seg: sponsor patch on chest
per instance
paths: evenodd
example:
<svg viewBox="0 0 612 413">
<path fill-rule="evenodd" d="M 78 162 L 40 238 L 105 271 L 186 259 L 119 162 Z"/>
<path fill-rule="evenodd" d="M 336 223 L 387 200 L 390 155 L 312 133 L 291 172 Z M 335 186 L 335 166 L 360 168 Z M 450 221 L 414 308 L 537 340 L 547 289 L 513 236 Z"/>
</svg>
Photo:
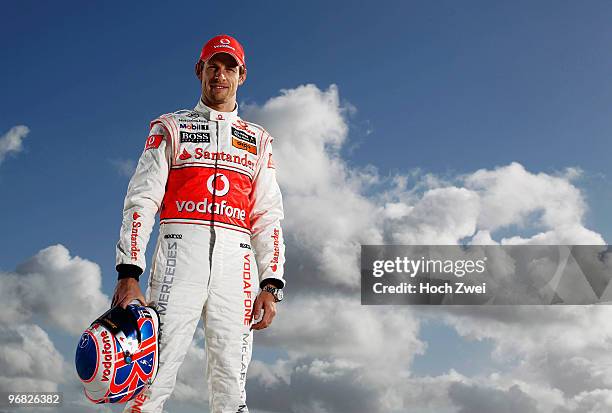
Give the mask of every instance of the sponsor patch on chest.
<svg viewBox="0 0 612 413">
<path fill-rule="evenodd" d="M 208 131 L 209 127 L 208 123 L 198 122 L 193 121 L 191 122 L 180 122 L 178 127 L 182 130 L 186 130 L 190 132 L 203 131 Z"/>
<path fill-rule="evenodd" d="M 257 154 L 256 137 L 242 130 L 233 127 L 231 128 L 232 136 L 232 146 L 256 155 Z"/>
<path fill-rule="evenodd" d="M 242 130 L 233 127 L 231 128 L 232 136 L 250 144 L 255 145 L 256 145 L 256 137 Z"/>
<path fill-rule="evenodd" d="M 180 143 L 210 143 L 210 134 L 208 131 L 204 132 L 198 132 L 180 131 Z"/>
<path fill-rule="evenodd" d="M 179 120 L 178 124 L 179 128 L 180 143 L 210 143 L 210 134 L 208 122 L 197 119 L 192 119 L 184 118 Z"/>
</svg>

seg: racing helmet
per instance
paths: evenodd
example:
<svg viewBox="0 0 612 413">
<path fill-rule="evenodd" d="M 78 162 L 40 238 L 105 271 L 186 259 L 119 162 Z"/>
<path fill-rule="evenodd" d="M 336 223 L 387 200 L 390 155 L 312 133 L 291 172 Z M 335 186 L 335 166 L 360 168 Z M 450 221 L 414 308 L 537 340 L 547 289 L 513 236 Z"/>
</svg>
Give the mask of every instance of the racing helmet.
<svg viewBox="0 0 612 413">
<path fill-rule="evenodd" d="M 157 373 L 158 366 L 159 326 L 159 317 L 154 308 L 132 303 L 125 308 L 114 307 L 95 320 L 82 334 L 77 347 L 75 361 L 77 373 L 83 385 L 86 398 L 95 403 L 124 403 L 134 398 L 144 391 L 153 381 Z"/>
</svg>

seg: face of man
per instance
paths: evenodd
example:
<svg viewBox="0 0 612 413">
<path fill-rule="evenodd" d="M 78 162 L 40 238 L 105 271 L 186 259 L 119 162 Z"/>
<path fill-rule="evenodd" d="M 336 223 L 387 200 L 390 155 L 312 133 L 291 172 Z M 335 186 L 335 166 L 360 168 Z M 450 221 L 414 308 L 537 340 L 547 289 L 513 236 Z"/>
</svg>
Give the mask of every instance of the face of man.
<svg viewBox="0 0 612 413">
<path fill-rule="evenodd" d="M 242 70 L 234 58 L 230 55 L 226 53 L 218 53 L 205 62 L 201 73 L 202 87 L 202 100 L 208 106 L 216 110 L 223 111 L 233 111 L 236 101 L 236 94 L 239 85 L 243 84 L 246 78 L 246 70 Z"/>
</svg>

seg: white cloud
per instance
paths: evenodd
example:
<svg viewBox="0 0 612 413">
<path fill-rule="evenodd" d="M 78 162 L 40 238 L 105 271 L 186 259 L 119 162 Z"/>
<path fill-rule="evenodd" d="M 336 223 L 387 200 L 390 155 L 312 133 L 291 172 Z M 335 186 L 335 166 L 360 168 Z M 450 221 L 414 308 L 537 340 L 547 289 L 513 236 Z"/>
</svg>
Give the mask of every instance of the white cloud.
<svg viewBox="0 0 612 413">
<path fill-rule="evenodd" d="M 369 412 L 374 413 L 386 411 L 381 403 L 380 385 L 368 382 L 368 376 L 362 365 L 341 360 L 310 358 L 299 358 L 279 361 L 271 365 L 264 364 L 255 360 L 249 370 L 249 380 L 247 384 L 248 402 L 252 405 L 272 412 L 307 412 L 311 411 L 328 412 Z"/>
<path fill-rule="evenodd" d="M 529 173 L 520 163 L 514 162 L 509 165 L 491 170 L 479 170 L 465 177 L 465 186 L 480 194 L 481 206 L 478 222 L 479 229 L 490 231 L 514 225 L 522 227 L 541 228 L 545 230 L 529 239 L 514 237 L 507 240 L 502 240 L 502 244 L 539 244 L 544 245 L 567 244 L 605 244 L 603 238 L 598 234 L 585 228 L 583 222 L 587 208 L 581 191 L 570 182 L 581 175 L 577 168 L 569 168 L 560 176 L 554 176 L 543 173 Z M 531 222 L 529 218 L 539 213 Z"/>
<path fill-rule="evenodd" d="M 136 169 L 136 161 L 129 159 L 111 159 L 110 162 L 118 173 L 122 176 L 130 178 L 132 177 Z"/>
<path fill-rule="evenodd" d="M 344 116 L 348 110 L 340 106 L 337 87 L 333 85 L 325 92 L 312 85 L 305 85 L 294 89 L 281 91 L 281 95 L 270 100 L 260 108 L 255 106 L 244 107 L 245 118 L 263 123 L 278 139 L 274 140 L 275 161 L 282 172 L 278 177 L 282 189 L 287 218 L 284 223 L 285 231 L 293 237 L 297 245 L 310 251 L 317 250 L 316 270 L 329 282 L 353 287 L 358 285 L 357 253 L 360 243 L 368 241 L 372 243 L 382 242 L 381 234 L 376 224 L 377 206 L 360 193 L 363 188 L 377 178 L 371 169 L 363 171 L 351 171 L 340 157 L 339 150 L 347 137 L 348 129 Z"/>
<path fill-rule="evenodd" d="M 609 321 L 612 316 L 612 310 L 605 306 L 529 307 L 514 306 L 509 308 L 495 307 L 455 308 L 443 315 L 441 308 L 439 314 L 447 320 L 461 335 L 470 339 L 492 339 L 494 344 L 493 356 L 501 361 L 514 362 L 516 366 L 508 372 L 509 376 L 529 382 L 532 387 L 535 383 L 560 390 L 567 399 L 575 398 L 580 393 L 612 388 L 612 359 L 609 355 L 612 332 Z"/>
<path fill-rule="evenodd" d="M 450 387 L 449 392 L 450 398 L 459 409 L 457 413 L 513 413 L 517 412 L 526 413 L 538 413 L 535 401 L 522 391 L 519 386 L 515 385 L 511 387 L 506 391 L 476 386 L 471 386 L 460 383 L 453 383 Z"/>
<path fill-rule="evenodd" d="M 335 295 L 310 295 L 305 294 L 294 296 L 283 304 L 272 328 L 256 335 L 257 343 L 273 347 L 280 343 L 293 358 L 304 357 L 334 358 L 332 360 L 358 364 L 371 364 L 373 374 L 378 370 L 383 374 L 388 371 L 407 372 L 414 356 L 423 353 L 425 349 L 424 343 L 418 339 L 419 322 L 411 307 L 362 306 L 357 299 Z"/>
<path fill-rule="evenodd" d="M 590 392 L 584 392 L 571 399 L 565 406 L 562 406 L 555 410 L 554 413 L 606 413 L 612 411 L 612 390 L 608 389 L 598 389 Z"/>
<path fill-rule="evenodd" d="M 335 84 L 323 91 L 311 84 L 289 90 L 282 90 L 280 96 L 271 99 L 262 106 L 248 105 L 243 108 L 246 118 L 264 124 L 276 138 L 274 148 L 285 205 L 286 215 L 284 225 L 294 247 L 300 249 L 299 260 L 310 270 L 308 274 L 297 273 L 299 286 L 302 278 L 335 285 L 355 289 L 359 287 L 359 245 L 387 243 L 403 244 L 457 244 L 461 240 L 473 237 L 476 242 L 515 244 L 604 244 L 600 235 L 583 226 L 586 204 L 580 191 L 572 183 L 581 173 L 580 168 L 569 168 L 560 174 L 531 173 L 518 163 L 446 179 L 412 170 L 403 175 L 381 176 L 374 167 L 350 168 L 341 157 L 340 151 L 348 138 L 347 114 L 356 110 L 342 107 Z M 517 237 L 495 240 L 490 236 L 496 229 L 538 229 L 536 234 L 528 238 Z M 415 181 L 410 189 L 407 183 Z"/>
<path fill-rule="evenodd" d="M 63 382 L 66 374 L 66 368 L 64 360 L 47 335 L 39 326 L 31 324 L 24 324 L 16 326 L 6 326 L 0 325 L 0 391 L 57 391 L 59 382 Z"/>
<path fill-rule="evenodd" d="M 17 153 L 21 152 L 22 148 L 22 141 L 28 134 L 30 130 L 27 126 L 22 125 L 18 125 L 13 127 L 6 133 L 0 137 L 0 165 L 9 153 Z"/>
<path fill-rule="evenodd" d="M 98 265 L 88 260 L 77 257 L 71 257 L 68 250 L 60 244 L 41 249 L 37 254 L 18 266 L 15 272 L 0 272 L 0 281 L 2 285 L 0 292 L 0 300 L 5 307 L 0 314 L 0 323 L 13 325 L 30 320 L 35 315 L 74 335 L 79 335 L 93 319 L 109 308 L 110 302 L 107 296 L 101 292 L 101 271 Z"/>
</svg>

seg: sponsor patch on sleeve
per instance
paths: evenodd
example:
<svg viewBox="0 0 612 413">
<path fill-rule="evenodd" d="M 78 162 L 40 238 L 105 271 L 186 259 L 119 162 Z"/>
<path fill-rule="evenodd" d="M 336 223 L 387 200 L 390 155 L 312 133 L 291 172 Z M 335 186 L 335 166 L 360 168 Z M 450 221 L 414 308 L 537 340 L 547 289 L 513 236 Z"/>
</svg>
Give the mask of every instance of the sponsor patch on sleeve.
<svg viewBox="0 0 612 413">
<path fill-rule="evenodd" d="M 147 139 L 145 147 L 145 150 L 159 148 L 160 145 L 164 137 L 164 135 L 150 135 Z"/>
</svg>

